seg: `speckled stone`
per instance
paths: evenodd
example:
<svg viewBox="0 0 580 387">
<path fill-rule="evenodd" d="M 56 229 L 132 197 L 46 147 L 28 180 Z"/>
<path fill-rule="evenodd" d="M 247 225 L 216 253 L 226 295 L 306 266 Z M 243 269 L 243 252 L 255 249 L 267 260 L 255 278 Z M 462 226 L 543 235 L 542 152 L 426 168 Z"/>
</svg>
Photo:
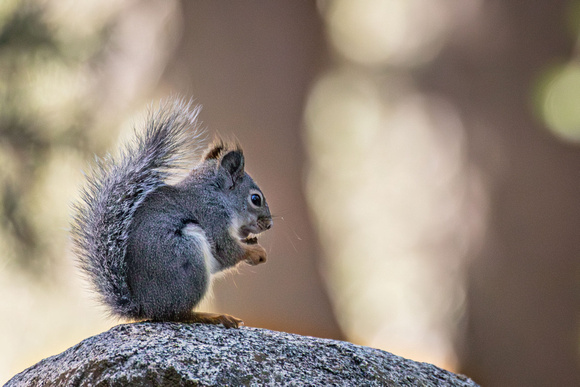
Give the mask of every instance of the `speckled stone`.
<svg viewBox="0 0 580 387">
<path fill-rule="evenodd" d="M 466 376 L 454 374 L 427 363 L 421 363 L 405 359 L 387 352 L 340 341 L 315 338 L 254 328 L 226 329 L 220 326 L 189 324 L 145 322 L 119 325 L 103 333 L 84 340 L 60 354 L 45 359 L 13 377 L 5 386 L 275 386 L 279 385 L 302 386 L 478 386 Z"/>
</svg>

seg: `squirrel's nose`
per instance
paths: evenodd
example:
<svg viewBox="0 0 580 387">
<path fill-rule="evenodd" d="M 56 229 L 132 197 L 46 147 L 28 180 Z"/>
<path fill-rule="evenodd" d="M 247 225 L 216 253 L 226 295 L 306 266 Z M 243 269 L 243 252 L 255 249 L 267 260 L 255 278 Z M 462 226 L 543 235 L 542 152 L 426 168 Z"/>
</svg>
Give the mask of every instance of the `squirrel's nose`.
<svg viewBox="0 0 580 387">
<path fill-rule="evenodd" d="M 259 227 L 261 231 L 269 230 L 273 225 L 273 223 L 272 218 L 268 216 L 269 217 L 263 216 L 265 217 L 260 217 L 257 222 Z"/>
</svg>

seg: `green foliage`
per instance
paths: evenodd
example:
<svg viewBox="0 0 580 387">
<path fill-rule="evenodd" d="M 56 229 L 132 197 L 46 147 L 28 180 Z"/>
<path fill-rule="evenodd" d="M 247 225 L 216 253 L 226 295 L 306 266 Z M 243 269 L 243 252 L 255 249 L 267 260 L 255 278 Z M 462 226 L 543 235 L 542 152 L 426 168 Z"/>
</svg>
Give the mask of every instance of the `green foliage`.
<svg viewBox="0 0 580 387">
<path fill-rule="evenodd" d="M 0 7 L 0 164 L 0 256 L 0 260 L 35 273 L 45 273 L 51 258 L 50 249 L 52 234 L 43 229 L 48 222 L 38 220 L 44 211 L 38 211 L 39 207 L 50 208 L 50 203 L 44 203 L 46 184 L 42 178 L 53 157 L 87 151 L 88 133 L 80 123 L 91 122 L 91 110 L 84 96 L 90 94 L 90 74 L 96 70 L 108 38 L 109 24 L 103 23 L 88 34 L 76 34 L 71 30 L 67 30 L 65 19 L 53 15 L 57 2 L 31 1 L 8 1 Z M 56 180 L 53 184 L 62 184 Z"/>
</svg>

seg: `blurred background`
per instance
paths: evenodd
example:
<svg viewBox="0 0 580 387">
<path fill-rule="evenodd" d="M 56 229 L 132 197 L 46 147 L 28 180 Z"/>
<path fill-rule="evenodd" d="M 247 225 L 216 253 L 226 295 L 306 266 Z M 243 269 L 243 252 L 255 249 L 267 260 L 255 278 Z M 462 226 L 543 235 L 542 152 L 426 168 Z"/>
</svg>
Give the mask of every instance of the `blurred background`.
<svg viewBox="0 0 580 387">
<path fill-rule="evenodd" d="M 252 326 L 344 340 L 381 349 L 468 375 L 483 386 L 580 386 L 580 2 L 575 0 L 526 1 L 474 0 L 181 1 L 175 0 L 2 0 L 0 8 L 0 381 L 119 322 L 108 319 L 74 266 L 68 233 L 71 208 L 94 154 L 103 156 L 143 123 L 147 107 L 172 94 L 192 97 L 205 106 L 200 117 L 209 134 L 239 139 L 245 149 L 248 170 L 259 183 L 277 217 L 275 227 L 262 238 L 271 258 L 265 266 L 244 267 L 220 280 L 203 309 L 233 314 Z"/>
</svg>

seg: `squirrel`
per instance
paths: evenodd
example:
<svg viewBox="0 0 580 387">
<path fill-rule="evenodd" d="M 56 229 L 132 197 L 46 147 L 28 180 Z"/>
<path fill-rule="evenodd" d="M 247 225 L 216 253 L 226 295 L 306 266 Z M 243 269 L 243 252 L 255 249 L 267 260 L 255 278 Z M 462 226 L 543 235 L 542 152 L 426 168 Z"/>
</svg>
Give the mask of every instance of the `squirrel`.
<svg viewBox="0 0 580 387">
<path fill-rule="evenodd" d="M 243 262 L 256 265 L 267 261 L 266 251 L 258 242 L 257 235 L 271 228 L 273 222 L 264 194 L 246 171 L 242 147 L 217 140 L 200 156 L 200 132 L 197 117 L 201 108 L 179 98 L 161 103 L 158 112 L 150 112 L 144 133 L 135 132 L 135 140 L 125 145 L 117 159 L 109 155 L 96 161 L 81 193 L 81 199 L 73 206 L 72 241 L 80 268 L 87 275 L 111 314 L 125 319 L 216 324 L 237 328 L 243 321 L 230 315 L 196 312 L 194 308 L 208 292 L 214 275 Z M 191 154 L 197 162 L 180 182 L 172 184 L 168 181 L 177 178 Z"/>
</svg>

